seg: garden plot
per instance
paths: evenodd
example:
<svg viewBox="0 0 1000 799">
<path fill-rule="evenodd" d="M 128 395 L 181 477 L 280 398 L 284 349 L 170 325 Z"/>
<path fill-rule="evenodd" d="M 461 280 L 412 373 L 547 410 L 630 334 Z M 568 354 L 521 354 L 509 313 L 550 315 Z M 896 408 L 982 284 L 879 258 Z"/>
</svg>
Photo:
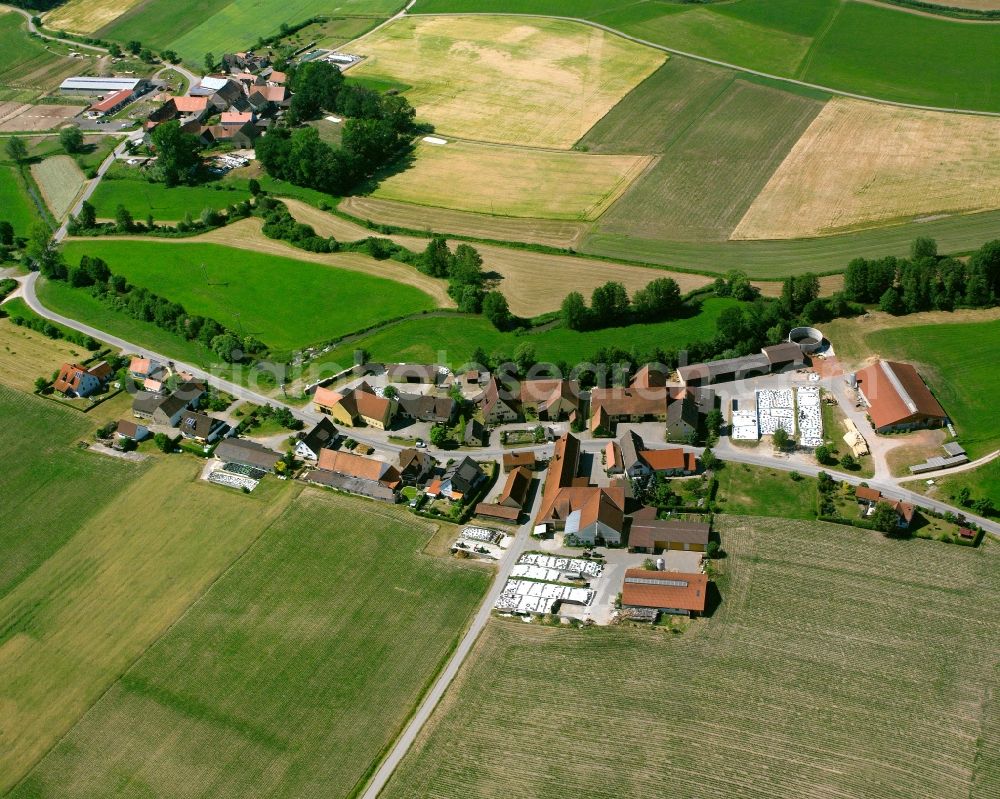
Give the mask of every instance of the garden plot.
<svg viewBox="0 0 1000 799">
<path fill-rule="evenodd" d="M 812 447 L 820 446 L 823 442 L 822 434 L 823 430 L 820 403 L 820 391 L 818 387 L 803 387 L 797 389 L 797 419 L 801 446 Z"/>
<path fill-rule="evenodd" d="M 757 441 L 760 437 L 757 415 L 754 411 L 744 410 L 737 410 L 732 412 L 731 427 L 731 438 L 737 440 Z"/>
<path fill-rule="evenodd" d="M 795 433 L 795 413 L 792 389 L 772 389 L 756 391 L 757 414 L 760 435 L 773 435 L 777 429 L 784 429 L 791 437 Z"/>
<path fill-rule="evenodd" d="M 590 606 L 596 592 L 588 588 L 578 588 L 550 583 L 527 580 L 509 579 L 494 606 L 499 610 L 521 614 L 548 614 L 557 601 Z"/>
</svg>

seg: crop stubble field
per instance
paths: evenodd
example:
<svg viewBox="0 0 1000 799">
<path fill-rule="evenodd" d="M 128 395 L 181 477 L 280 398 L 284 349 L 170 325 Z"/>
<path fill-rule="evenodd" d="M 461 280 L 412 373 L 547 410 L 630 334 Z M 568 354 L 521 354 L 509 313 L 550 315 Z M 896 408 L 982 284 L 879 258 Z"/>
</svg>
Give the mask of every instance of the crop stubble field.
<svg viewBox="0 0 1000 799">
<path fill-rule="evenodd" d="M 98 785 L 102 796 L 169 795 L 177 797 L 201 796 L 209 785 L 212 796 L 348 796 L 398 730 L 461 631 L 489 582 L 488 571 L 420 554 L 435 527 L 399 509 L 307 488 L 240 559 L 110 690 L 39 765 L 13 796 L 89 797 Z"/>
<path fill-rule="evenodd" d="M 940 214 L 986 211 L 1000 207 L 1000 130 L 995 119 L 979 116 L 936 113 L 836 98 L 829 102 L 793 147 L 733 232 L 733 239 L 777 239 L 800 238 Z"/>
<path fill-rule="evenodd" d="M 62 219 L 70 210 L 74 200 L 84 185 L 86 179 L 75 161 L 69 155 L 57 155 L 44 159 L 39 163 L 32 165 L 31 172 L 42 193 L 46 203 L 55 218 Z"/>
<path fill-rule="evenodd" d="M 589 26 L 556 20 L 521 20 L 510 17 L 473 16 L 469 17 L 417 17 L 400 19 L 361 39 L 352 47 L 368 59 L 352 69 L 352 74 L 398 80 L 414 87 L 406 93 L 421 118 L 433 123 L 442 134 L 488 142 L 568 149 L 622 97 L 662 63 L 666 55 Z"/>
<path fill-rule="evenodd" d="M 494 619 L 385 793 L 387 799 L 404 797 L 510 799 L 576 796 L 591 799 L 663 795 L 665 785 L 679 799 L 711 795 L 753 797 L 995 797 L 1000 787 L 997 691 L 1000 626 L 995 615 L 984 611 L 1000 600 L 1000 566 L 995 543 L 978 551 L 923 541 L 897 542 L 870 532 L 812 522 L 717 517 L 727 553 L 721 605 L 713 617 L 678 635 L 641 629 L 568 630 Z"/>
</svg>

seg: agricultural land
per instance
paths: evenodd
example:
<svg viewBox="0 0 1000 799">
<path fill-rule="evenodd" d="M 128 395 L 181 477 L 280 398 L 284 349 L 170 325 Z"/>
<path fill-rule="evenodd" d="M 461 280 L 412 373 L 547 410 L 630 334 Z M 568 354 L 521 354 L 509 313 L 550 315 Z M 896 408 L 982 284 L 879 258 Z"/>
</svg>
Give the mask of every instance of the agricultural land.
<svg viewBox="0 0 1000 799">
<path fill-rule="evenodd" d="M 75 199 L 83 187 L 86 179 L 74 160 L 69 155 L 57 155 L 32 165 L 31 173 L 41 192 L 49 209 L 56 219 L 62 219 L 70 210 Z"/>
<path fill-rule="evenodd" d="M 152 241 L 109 241 L 89 240 L 68 244 L 65 255 L 72 263 L 85 254 L 103 258 L 114 272 L 137 284 L 183 305 L 189 312 L 212 317 L 229 327 L 255 337 L 277 349 L 292 349 L 341 335 L 371 323 L 433 308 L 432 298 L 417 289 L 388 280 L 298 260 L 224 248 L 218 245 L 196 243 L 167 247 Z M 374 291 L 381 298 L 377 307 L 370 307 L 371 316 L 359 317 L 357 311 Z M 307 298 L 315 316 L 302 314 L 302 304 Z M 294 286 L 292 291 L 274 291 L 279 285 Z"/>
<path fill-rule="evenodd" d="M 183 220 L 187 214 L 197 217 L 204 208 L 221 210 L 232 204 L 248 199 L 249 195 L 245 185 L 235 181 L 218 182 L 194 186 L 177 186 L 167 189 L 160 183 L 151 181 L 127 167 L 113 167 L 101 182 L 90 201 L 94 206 L 98 218 L 113 219 L 118 206 L 122 205 L 137 219 L 144 219 L 151 214 L 157 222 Z"/>
<path fill-rule="evenodd" d="M 0 11 L 0 101 L 14 101 L 22 103 L 32 103 L 42 95 L 56 88 L 63 79 L 89 67 L 94 61 L 89 58 L 70 59 L 66 56 L 70 49 L 67 45 L 27 37 L 24 17 L 13 11 Z"/>
<path fill-rule="evenodd" d="M 412 166 L 383 180 L 373 194 L 377 198 L 503 216 L 517 216 L 589 221 L 601 215 L 648 166 L 651 159 L 633 156 L 592 155 L 536 149 L 525 149 L 469 142 L 450 142 L 446 145 L 419 144 Z"/>
<path fill-rule="evenodd" d="M 713 4 L 678 4 L 643 0 L 637 3 L 627 0 L 572 2 L 565 0 L 503 0 L 486 3 L 482 0 L 418 0 L 413 13 L 475 12 L 541 14 L 584 18 L 655 44 L 782 77 L 791 78 L 840 90 L 889 100 L 947 108 L 1000 111 L 999 77 L 990 69 L 992 55 L 1000 44 L 1000 27 L 986 23 L 971 23 L 858 0 L 773 0 L 763 3 L 752 0 Z"/>
<path fill-rule="evenodd" d="M 12 165 L 0 164 L 0 205 L 3 209 L 2 218 L 11 223 L 17 235 L 25 235 L 31 223 L 38 218 L 38 212 L 31 199 L 17 167 Z"/>
<path fill-rule="evenodd" d="M 592 27 L 555 20 L 520 20 L 508 17 L 475 16 L 471 17 L 405 18 L 382 28 L 352 46 L 367 58 L 356 70 L 358 74 L 402 81 L 414 87 L 406 93 L 422 119 L 429 120 L 442 135 L 506 144 L 568 148 L 628 92 L 662 63 L 665 55 Z"/>
<path fill-rule="evenodd" d="M 996 546 L 976 552 L 920 541 L 898 543 L 871 532 L 801 521 L 724 518 L 720 526 L 727 556 L 719 582 L 722 599 L 711 618 L 692 625 L 680 636 L 650 629 L 570 630 L 502 620 L 492 621 L 441 706 L 388 787 L 387 797 L 622 796 L 657 795 L 666 783 L 677 797 L 739 794 L 746 797 L 799 796 L 994 796 L 1000 784 L 997 753 L 997 620 L 968 613 L 969 605 L 986 607 L 1000 600 Z M 712 755 L 712 769 L 691 768 L 690 740 L 699 740 Z M 599 690 L 572 677 L 581 662 L 603 675 Z M 537 744 L 542 740 L 562 741 L 558 757 Z"/>
<path fill-rule="evenodd" d="M 137 790 L 192 796 L 208 783 L 216 796 L 243 796 L 263 790 L 275 795 L 301 795 L 317 791 L 336 796 L 349 796 L 393 736 L 454 641 L 487 584 L 489 573 L 419 554 L 434 528 L 395 510 L 308 489 L 286 509 L 272 500 L 258 519 L 257 498 L 218 497 L 219 489 L 203 487 L 214 511 L 223 500 L 256 518 L 209 533 L 177 530 L 168 537 L 150 530 L 151 541 L 165 540 L 151 560 L 158 574 L 169 561 L 196 550 L 225 556 L 232 563 L 235 544 L 244 552 L 201 598 L 121 676 L 55 748 L 32 771 L 12 796 L 86 796 L 97 783 L 106 795 L 130 796 Z M 57 615 L 58 634 L 73 639 L 92 636 L 100 621 L 68 628 Z M 85 599 L 100 597 L 101 587 L 81 580 L 72 588 Z M 118 549 L 125 552 L 142 552 L 146 536 L 144 532 Z M 204 575 L 215 566 L 209 558 L 190 572 Z M 128 564 L 120 554 L 108 564 L 108 571 Z M 165 604 L 181 591 L 174 589 L 158 600 Z"/>
</svg>

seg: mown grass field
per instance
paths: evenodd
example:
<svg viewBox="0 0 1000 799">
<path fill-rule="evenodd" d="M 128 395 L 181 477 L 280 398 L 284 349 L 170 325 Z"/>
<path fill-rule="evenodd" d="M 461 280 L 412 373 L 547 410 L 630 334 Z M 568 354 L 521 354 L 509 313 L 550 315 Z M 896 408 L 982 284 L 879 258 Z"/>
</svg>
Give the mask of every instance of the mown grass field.
<svg viewBox="0 0 1000 799">
<path fill-rule="evenodd" d="M 73 263 L 85 254 L 103 258 L 114 273 L 124 275 L 129 281 L 183 305 L 188 312 L 208 316 L 244 335 L 252 335 L 278 350 L 289 350 L 332 338 L 382 320 L 433 308 L 435 302 L 421 290 L 394 281 L 311 262 L 228 248 L 213 244 L 142 241 L 77 240 L 66 244 L 65 255 Z M 370 302 L 373 295 L 378 297 L 377 305 Z"/>
<path fill-rule="evenodd" d="M 0 164 L 0 219 L 11 223 L 17 235 L 26 235 L 30 224 L 38 219 L 37 211 L 26 191 L 15 166 Z"/>
<path fill-rule="evenodd" d="M 5 453 L 6 463 L 0 483 L 4 497 L 4 512 L 0 528 L 0 601 L 26 579 L 100 510 L 99 495 L 95 495 L 95 486 L 100 484 L 102 493 L 113 495 L 131 482 L 136 472 L 134 465 L 76 450 L 72 446 L 77 439 L 89 438 L 95 427 L 88 416 L 10 387 L 21 387 L 20 377 L 5 370 L 0 375 L 0 415 L 5 420 L 0 429 L 0 448 Z M 9 636 L 4 623 L 0 628 L 0 662 Z M 6 320 L 0 320 L 3 331 L 12 324 Z M 2 361 L 9 362 L 6 342 Z M 31 370 L 31 381 L 42 371 Z M 0 747 L 1 759 L 6 747 Z"/>
<path fill-rule="evenodd" d="M 624 117 L 640 117 L 635 126 L 640 129 L 647 125 L 676 131 L 676 137 L 665 147 L 658 164 L 638 181 L 598 222 L 597 233 L 673 241 L 724 242 L 795 143 L 823 107 L 820 101 L 743 80 L 735 79 L 711 94 L 707 105 L 692 98 L 682 110 L 674 129 L 671 108 L 680 102 L 679 94 L 688 94 L 687 83 L 675 84 L 680 92 L 659 92 L 654 116 L 632 106 L 620 110 Z"/>
<path fill-rule="evenodd" d="M 992 499 L 996 508 L 1000 502 L 1000 460 L 995 459 L 975 469 L 935 479 L 935 485 L 927 486 L 924 480 L 910 481 L 904 484 L 906 488 L 923 493 L 940 500 L 959 506 L 958 495 L 963 488 L 969 489 L 972 500 L 987 498 Z"/>
<path fill-rule="evenodd" d="M 78 361 L 90 357 L 91 353 L 80 346 L 63 340 L 53 340 L 26 327 L 15 325 L 11 319 L 0 318 L 0 382 L 10 387 L 29 392 L 33 390 L 35 379 L 40 376 L 49 377 L 64 362 Z M 2 306 L 4 313 L 8 312 L 15 303 L 24 304 L 15 298 Z"/>
<path fill-rule="evenodd" d="M 84 72 L 93 64 L 93 58 L 73 59 L 65 57 L 69 47 L 58 43 L 46 42 L 28 36 L 25 19 L 17 12 L 0 12 L 0 100 L 17 100 L 23 102 L 31 102 L 41 94 L 57 87 L 64 78 L 79 71 Z"/>
<path fill-rule="evenodd" d="M 719 564 L 721 603 L 713 616 L 679 634 L 639 628 L 571 630 L 501 619 L 493 620 L 384 794 L 386 799 L 508 797 L 608 799 L 669 794 L 680 799 L 725 796 L 764 799 L 775 797 L 993 797 L 1000 789 L 997 617 L 984 611 L 1000 601 L 1000 550 L 993 542 L 979 551 L 922 541 L 893 541 L 871 532 L 813 522 L 716 517 L 727 558 Z"/>
<path fill-rule="evenodd" d="M 831 0 L 743 0 L 709 5 L 616 0 L 606 3 L 559 0 L 502 0 L 486 3 L 481 0 L 418 0 L 414 13 L 470 12 L 551 14 L 587 18 L 651 42 L 736 65 L 874 97 L 931 106 L 1000 111 L 1000 77 L 990 67 L 1000 43 L 1000 27 L 989 24 L 972 24 L 863 2 Z"/>
<path fill-rule="evenodd" d="M 71 210 L 73 202 L 85 183 L 86 178 L 74 160 L 69 155 L 56 155 L 31 166 L 32 175 L 40 190 L 50 211 L 56 219 L 61 219 Z"/>
<path fill-rule="evenodd" d="M 406 82 L 414 87 L 406 93 L 421 119 L 431 122 L 442 135 L 498 143 L 568 149 L 621 98 L 665 61 L 665 54 L 591 27 L 566 21 L 484 16 L 460 17 L 416 17 L 397 20 L 356 43 L 353 49 L 368 57 L 351 72 Z"/>
<path fill-rule="evenodd" d="M 1000 391 L 1000 371 L 996 368 L 1000 353 L 1000 320 L 980 323 L 960 324 L 942 324 L 902 327 L 877 331 L 865 337 L 872 353 L 887 358 L 894 358 L 917 365 L 923 377 L 955 424 L 959 441 L 974 459 L 1000 447 L 1000 426 L 996 421 L 994 401 Z"/>
<path fill-rule="evenodd" d="M 827 104 L 793 147 L 733 232 L 733 238 L 758 239 L 802 238 L 940 215 L 994 210 L 1000 206 L 1000 136 L 994 119 L 980 116 L 936 113 L 836 98 Z"/>
<path fill-rule="evenodd" d="M 445 145 L 420 143 L 416 149 L 412 166 L 382 179 L 371 195 L 375 198 L 484 214 L 579 221 L 595 219 L 620 197 L 650 163 L 649 157 L 625 155 L 595 155 L 452 141 Z"/>
<path fill-rule="evenodd" d="M 0 600 L 0 619 L 4 620 L 0 646 L 0 705 L 4 706 L 5 732 L 17 731 L 0 750 L 0 789 L 8 789 L 27 773 L 150 645 L 156 641 L 216 579 L 282 512 L 298 486 L 269 480 L 249 496 L 196 480 L 202 462 L 179 456 L 157 459 L 155 463 L 137 466 L 99 455 L 72 451 L 72 441 L 40 429 L 30 444 L 35 452 L 41 444 L 51 460 L 81 459 L 73 505 L 64 504 L 63 492 L 74 487 L 54 478 L 41 482 L 47 459 L 29 452 L 25 459 L 36 473 L 29 485 L 36 486 L 29 517 L 19 532 L 42 541 L 61 525 L 66 525 L 59 548 L 47 547 L 47 559 Z M 117 481 L 100 481 L 111 470 L 122 475 Z M 37 414 L 27 423 L 39 425 L 46 417 Z"/>
<path fill-rule="evenodd" d="M 420 554 L 434 528 L 404 511 L 370 502 L 307 490 L 163 637 L 139 659 L 41 763 L 13 796 L 88 797 L 98 785 L 103 796 L 149 795 L 239 797 L 251 795 L 344 797 L 352 794 L 399 729 L 452 646 L 487 587 L 490 572 Z"/>
<path fill-rule="evenodd" d="M 190 63 L 201 63 L 206 52 L 222 53 L 237 50 L 252 45 L 257 38 L 276 34 L 282 22 L 293 24 L 318 15 L 352 15 L 389 17 L 403 6 L 399 0 L 336 0 L 332 3 L 319 0 L 231 0 L 209 16 L 201 16 L 200 23 L 171 40 L 171 47 Z M 200 4 L 188 2 L 184 4 L 190 13 L 195 13 Z"/>
<path fill-rule="evenodd" d="M 704 302 L 700 313 L 694 317 L 663 322 L 585 332 L 578 332 L 559 327 L 525 335 L 500 332 L 483 318 L 450 315 L 410 320 L 388 327 L 333 350 L 324 357 L 327 363 L 348 366 L 353 363 L 353 351 L 364 348 L 373 361 L 399 361 L 440 362 L 455 367 L 468 363 L 475 349 L 480 346 L 489 356 L 497 352 L 511 358 L 517 346 L 525 342 L 534 344 L 538 361 L 558 363 L 563 361 L 571 367 L 585 361 L 602 349 L 613 346 L 647 355 L 657 348 L 668 350 L 710 338 L 716 334 L 716 321 L 723 309 L 737 303 L 730 299 L 710 298 Z"/>
<path fill-rule="evenodd" d="M 136 220 L 144 220 L 150 213 L 156 222 L 170 222 L 183 220 L 188 212 L 196 219 L 204 208 L 220 210 L 232 204 L 248 199 L 250 195 L 245 181 L 219 182 L 195 186 L 177 186 L 168 188 L 162 183 L 149 181 L 129 169 L 123 167 L 110 170 L 113 174 L 107 176 L 102 180 L 90 201 L 94 206 L 98 218 L 113 219 L 119 205 L 126 207 Z"/>
</svg>

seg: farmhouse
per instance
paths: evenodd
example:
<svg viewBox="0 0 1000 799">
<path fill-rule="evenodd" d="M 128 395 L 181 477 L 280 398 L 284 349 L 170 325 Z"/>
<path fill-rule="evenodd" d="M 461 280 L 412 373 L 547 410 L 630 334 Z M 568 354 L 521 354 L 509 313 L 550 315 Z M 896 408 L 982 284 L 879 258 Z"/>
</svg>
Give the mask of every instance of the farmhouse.
<svg viewBox="0 0 1000 799">
<path fill-rule="evenodd" d="M 455 414 L 456 406 L 455 400 L 450 397 L 436 397 L 428 395 L 413 395 L 400 393 L 396 400 L 398 404 L 398 410 L 400 415 L 415 421 L 423 421 L 444 424 L 449 422 Z"/>
<path fill-rule="evenodd" d="M 655 571 L 638 568 L 626 569 L 622 590 L 622 606 L 630 608 L 649 608 L 670 614 L 691 616 L 703 613 L 706 605 L 707 585 L 707 576 L 703 574 Z"/>
<path fill-rule="evenodd" d="M 665 550 L 674 550 L 703 552 L 707 550 L 711 529 L 709 523 L 656 519 L 656 508 L 646 507 L 633 514 L 628 539 L 629 551 L 652 554 L 657 554 Z"/>
<path fill-rule="evenodd" d="M 387 499 L 390 493 L 395 498 L 402 485 L 402 478 L 396 467 L 379 460 L 358 455 L 348 452 L 340 452 L 327 449 L 320 453 L 317 467 L 320 471 L 334 473 L 329 477 L 310 472 L 306 479 L 343 490 L 378 499 Z"/>
<path fill-rule="evenodd" d="M 461 460 L 457 460 L 447 467 L 440 481 L 435 481 L 438 494 L 454 499 L 460 499 L 468 494 L 486 478 L 485 474 L 480 465 L 469 457 L 465 455 Z"/>
<path fill-rule="evenodd" d="M 203 444 L 208 444 L 212 443 L 228 431 L 229 427 L 224 421 L 195 411 L 187 411 L 182 414 L 178 424 L 181 434 L 184 438 L 196 441 Z"/>
<path fill-rule="evenodd" d="M 393 400 L 378 396 L 365 381 L 352 389 L 348 389 L 341 393 L 322 387 L 316 389 L 313 400 L 315 410 L 330 416 L 343 425 L 352 426 L 364 425 L 384 430 L 390 425 L 397 408 L 397 403 Z"/>
<path fill-rule="evenodd" d="M 666 421 L 669 398 L 669 391 L 665 388 L 640 389 L 615 387 L 606 389 L 596 388 L 591 391 L 591 412 L 590 429 L 592 433 L 611 432 L 617 424 L 623 422 Z"/>
<path fill-rule="evenodd" d="M 610 545 L 620 545 L 624 526 L 625 492 L 623 486 L 599 487 L 590 485 L 587 478 L 578 478 L 580 442 L 573 434 L 565 434 L 557 443 L 547 471 L 540 509 L 534 524 L 563 531 L 567 542 L 591 545 L 602 541 Z"/>
<path fill-rule="evenodd" d="M 53 384 L 54 390 L 70 398 L 91 396 L 102 388 L 112 376 L 111 366 L 106 362 L 102 361 L 91 367 L 87 367 L 74 363 L 65 363 L 61 366 L 57 377 Z"/>
<path fill-rule="evenodd" d="M 540 420 L 557 421 L 563 418 L 574 419 L 580 405 L 579 384 L 575 381 L 555 379 L 537 379 L 520 382 L 519 393 L 519 400 L 522 410 L 534 412 Z"/>
<path fill-rule="evenodd" d="M 317 460 L 322 450 L 332 448 L 337 438 L 337 430 L 329 418 L 323 418 L 307 433 L 301 435 L 295 446 L 295 455 L 304 460 Z"/>
<path fill-rule="evenodd" d="M 855 374 L 858 389 L 866 405 L 874 428 L 879 433 L 927 427 L 938 427 L 947 423 L 947 417 L 942 407 L 924 383 L 914 367 L 908 364 L 881 360 Z"/>
<path fill-rule="evenodd" d="M 685 475 L 694 474 L 697 470 L 697 459 L 695 455 L 677 447 L 655 450 L 647 449 L 642 438 L 633 431 L 626 431 L 618 440 L 609 442 L 605 448 L 605 468 L 610 475 L 623 474 L 632 479 L 647 477 L 654 472 L 668 475 Z"/>
<path fill-rule="evenodd" d="M 692 441 L 697 434 L 699 422 L 699 408 L 692 394 L 685 392 L 683 396 L 671 402 L 667 409 L 666 426 L 666 439 L 672 441 L 681 441 L 685 442 Z"/>
<path fill-rule="evenodd" d="M 516 421 L 518 417 L 518 411 L 508 395 L 505 399 L 501 394 L 500 385 L 496 378 L 491 375 L 483 391 L 474 401 L 483 416 L 484 423 L 488 425 L 497 425 Z"/>
<path fill-rule="evenodd" d="M 422 485 L 434 470 L 435 459 L 425 450 L 410 447 L 402 450 L 398 456 L 398 469 L 404 484 L 418 486 Z"/>
<path fill-rule="evenodd" d="M 202 384 L 191 382 L 182 383 L 171 395 L 165 397 L 158 393 L 147 391 L 137 392 L 133 399 L 132 408 L 133 415 L 137 418 L 151 420 L 155 423 L 171 427 L 177 426 L 184 411 L 196 409 L 204 392 Z"/>
<path fill-rule="evenodd" d="M 771 363 L 768 357 L 762 354 L 707 362 L 679 367 L 677 371 L 680 382 L 685 386 L 698 386 L 764 375 L 771 373 Z"/>
<path fill-rule="evenodd" d="M 215 456 L 227 464 L 235 464 L 258 469 L 268 472 L 273 472 L 281 457 L 278 453 L 258 443 L 244 439 L 228 438 L 222 441 L 215 450 Z"/>
<path fill-rule="evenodd" d="M 130 376 L 136 379 L 144 380 L 147 378 L 160 373 L 162 367 L 154 360 L 147 358 L 133 357 L 130 362 L 129 369 Z"/>
<path fill-rule="evenodd" d="M 902 529 L 908 529 L 912 523 L 915 515 L 915 506 L 900 500 L 893 500 L 883 495 L 876 489 L 864 486 L 860 486 L 855 489 L 856 498 L 861 510 L 861 514 L 863 518 L 871 515 L 880 503 L 888 504 L 894 509 L 898 517 L 898 527 Z"/>
</svg>

